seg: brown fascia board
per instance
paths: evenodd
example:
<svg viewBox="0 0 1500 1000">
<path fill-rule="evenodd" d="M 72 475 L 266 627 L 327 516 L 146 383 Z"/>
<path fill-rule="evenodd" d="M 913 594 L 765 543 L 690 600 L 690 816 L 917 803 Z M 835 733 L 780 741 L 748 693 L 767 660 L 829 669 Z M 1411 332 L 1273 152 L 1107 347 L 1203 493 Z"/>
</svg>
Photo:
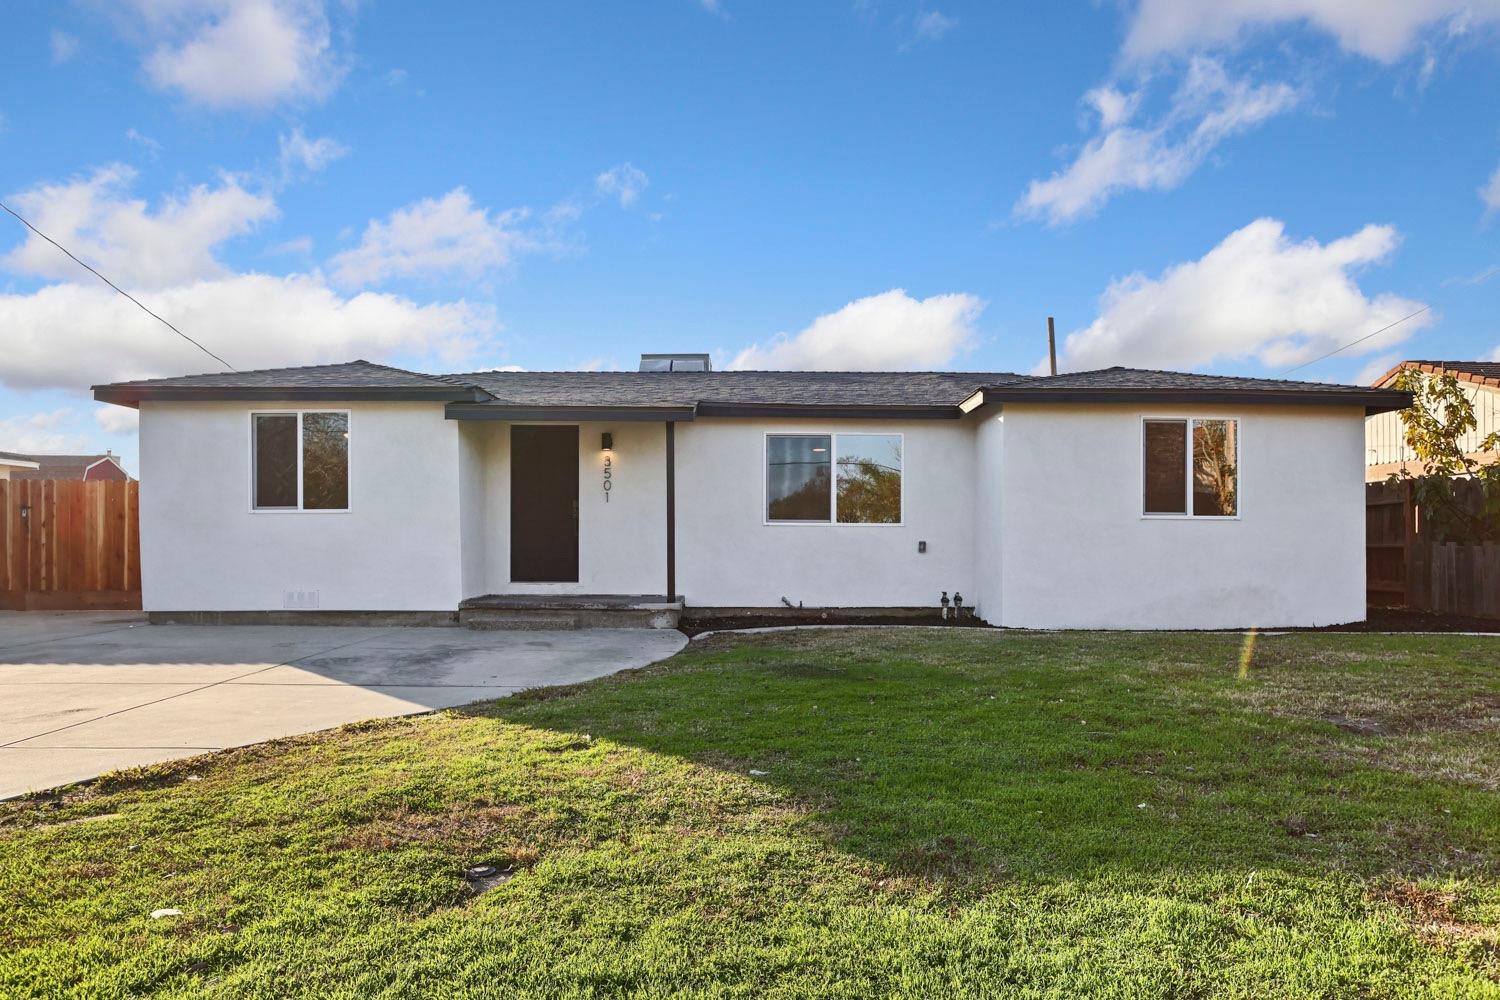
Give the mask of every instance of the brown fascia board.
<svg viewBox="0 0 1500 1000">
<path fill-rule="evenodd" d="M 143 401 L 161 402 L 214 401 L 311 401 L 324 402 L 374 401 L 477 402 L 492 397 L 476 386 L 430 387 L 346 387 L 273 386 L 239 387 L 99 385 L 92 387 L 95 400 L 134 407 Z"/>
<path fill-rule="evenodd" d="M 692 421 L 695 415 L 693 406 L 628 407 L 624 406 L 513 405 L 490 403 L 450 403 L 445 409 L 445 418 L 456 420 L 547 421 L 567 420 L 625 422 L 669 422 Z"/>
<path fill-rule="evenodd" d="M 701 401 L 696 408 L 700 417 L 732 418 L 737 417 L 813 417 L 831 419 L 957 419 L 963 415 L 956 405 L 886 404 L 851 405 L 843 404 L 720 403 Z"/>
<path fill-rule="evenodd" d="M 1043 404 L 1079 403 L 1127 403 L 1243 405 L 1364 406 L 1367 416 L 1406 408 L 1412 405 L 1413 395 L 1404 391 L 1352 388 L 1345 390 L 1313 390 L 1233 389 L 1211 390 L 1195 389 L 1052 387 L 1029 389 L 1001 386 L 980 389 L 962 404 L 970 410 L 989 403 L 1020 403 Z M 978 403 L 970 406 L 977 396 Z"/>
<path fill-rule="evenodd" d="M 867 405 L 699 402 L 694 406 L 629 406 L 507 405 L 490 402 L 477 404 L 450 404 L 446 414 L 449 419 L 534 420 L 687 421 L 704 418 L 812 418 L 835 419 L 956 419 L 962 415 L 955 405 Z"/>
</svg>

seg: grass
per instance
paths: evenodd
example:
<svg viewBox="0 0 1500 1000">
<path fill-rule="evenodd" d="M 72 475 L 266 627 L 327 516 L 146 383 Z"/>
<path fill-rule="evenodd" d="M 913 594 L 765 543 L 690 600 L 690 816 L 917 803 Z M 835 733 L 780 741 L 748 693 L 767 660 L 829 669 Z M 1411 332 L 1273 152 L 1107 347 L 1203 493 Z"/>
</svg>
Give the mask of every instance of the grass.
<svg viewBox="0 0 1500 1000">
<path fill-rule="evenodd" d="M 105 778 L 91 789 L 0 806 L 0 996 L 13 997 L 1142 997 L 1500 997 L 1500 646 L 1486 638 L 1298 634 L 1262 638 L 1246 658 L 1240 636 L 880 631 L 712 638 L 646 671 L 427 716 L 380 722 Z M 477 887 L 464 869 L 491 862 L 514 876 Z"/>
</svg>

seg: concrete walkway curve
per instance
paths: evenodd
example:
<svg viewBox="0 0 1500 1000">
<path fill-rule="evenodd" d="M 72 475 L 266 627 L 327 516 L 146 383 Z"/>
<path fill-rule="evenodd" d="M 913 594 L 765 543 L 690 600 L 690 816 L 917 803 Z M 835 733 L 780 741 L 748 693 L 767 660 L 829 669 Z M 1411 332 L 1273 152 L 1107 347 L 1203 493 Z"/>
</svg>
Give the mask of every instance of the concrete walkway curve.
<svg viewBox="0 0 1500 1000">
<path fill-rule="evenodd" d="M 453 627 L 215 626 L 147 625 L 140 615 L 117 612 L 0 612 L 0 799 L 93 777 L 101 773 L 324 729 L 361 720 L 409 714 L 501 697 L 531 688 L 580 682 L 656 662 L 680 651 L 688 640 L 675 630 L 474 631 Z"/>
</svg>

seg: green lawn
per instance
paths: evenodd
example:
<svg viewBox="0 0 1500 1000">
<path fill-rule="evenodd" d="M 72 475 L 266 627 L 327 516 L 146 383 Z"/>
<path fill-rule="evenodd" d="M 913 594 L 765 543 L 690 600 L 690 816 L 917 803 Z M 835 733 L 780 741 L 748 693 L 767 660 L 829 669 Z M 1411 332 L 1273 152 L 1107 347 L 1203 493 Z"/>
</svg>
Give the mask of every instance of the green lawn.
<svg viewBox="0 0 1500 1000">
<path fill-rule="evenodd" d="M 712 638 L 644 672 L 428 716 L 381 722 L 111 777 L 87 792 L 0 806 L 0 996 L 355 997 L 997 997 L 1500 997 L 1500 640 L 1312 634 L 1261 637 L 1246 662 L 1240 635 L 1131 635 L 869 630 Z M 476 893 L 463 870 L 478 861 L 514 867 L 513 879 Z M 150 920 L 164 906 L 183 916 Z"/>
</svg>

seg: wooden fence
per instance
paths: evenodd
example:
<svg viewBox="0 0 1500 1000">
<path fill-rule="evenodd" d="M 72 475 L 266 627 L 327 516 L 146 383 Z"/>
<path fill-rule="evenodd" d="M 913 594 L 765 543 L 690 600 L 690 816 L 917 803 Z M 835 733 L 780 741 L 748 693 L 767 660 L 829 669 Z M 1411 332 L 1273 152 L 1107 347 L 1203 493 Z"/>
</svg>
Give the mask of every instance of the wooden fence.
<svg viewBox="0 0 1500 1000">
<path fill-rule="evenodd" d="M 1375 483 L 1366 486 L 1367 570 L 1367 601 L 1373 606 L 1399 607 L 1480 617 L 1500 618 L 1500 544 L 1459 544 L 1437 541 L 1422 509 L 1415 503 L 1411 483 Z"/>
<path fill-rule="evenodd" d="M 141 608 L 137 481 L 0 480 L 0 610 L 135 609 Z"/>
</svg>

